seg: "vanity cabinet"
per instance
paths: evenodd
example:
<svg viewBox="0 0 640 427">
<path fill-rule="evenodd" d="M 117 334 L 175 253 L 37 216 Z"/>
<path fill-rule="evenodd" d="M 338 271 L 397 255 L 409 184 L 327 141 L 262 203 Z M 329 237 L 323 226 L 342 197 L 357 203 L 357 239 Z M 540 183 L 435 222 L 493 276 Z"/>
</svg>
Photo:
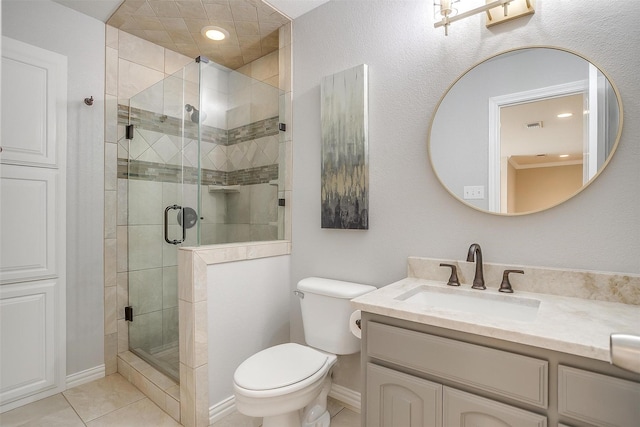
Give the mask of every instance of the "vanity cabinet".
<svg viewBox="0 0 640 427">
<path fill-rule="evenodd" d="M 640 426 L 640 375 L 629 373 L 604 362 L 519 344 L 363 312 L 363 410 L 362 427 L 455 427 L 459 426 L 506 427 L 533 427 Z"/>
</svg>

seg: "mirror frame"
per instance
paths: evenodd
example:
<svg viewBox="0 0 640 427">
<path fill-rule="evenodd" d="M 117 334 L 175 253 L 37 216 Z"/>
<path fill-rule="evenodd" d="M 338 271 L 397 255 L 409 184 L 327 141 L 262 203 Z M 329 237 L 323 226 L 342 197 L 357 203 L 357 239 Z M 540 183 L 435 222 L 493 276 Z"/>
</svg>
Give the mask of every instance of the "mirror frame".
<svg viewBox="0 0 640 427">
<path fill-rule="evenodd" d="M 499 52 L 472 65 L 452 82 L 440 98 L 434 109 L 429 125 L 427 139 L 427 150 L 430 164 L 433 172 L 441 186 L 452 196 L 466 206 L 471 208 L 477 211 L 494 215 L 508 217 L 513 217 L 538 213 L 555 207 L 568 201 L 590 186 L 608 166 L 616 151 L 620 141 L 623 127 L 624 112 L 620 93 L 608 73 L 597 64 L 583 55 L 571 50 L 560 47 L 547 45 L 532 45 L 514 48 Z M 583 184 L 581 188 L 564 199 L 541 209 L 524 212 L 512 213 L 495 212 L 481 208 L 467 202 L 455 194 L 441 179 L 433 162 L 431 150 L 431 137 L 434 121 L 438 111 L 442 103 L 453 87 L 465 76 L 478 66 L 499 56 L 506 54 L 529 49 L 552 49 L 572 54 L 581 58 L 587 62 L 593 65 L 604 75 L 611 86 L 615 94 L 619 111 L 619 117 L 618 128 L 616 134 L 615 141 L 607 158 L 597 172 L 590 180 Z"/>
</svg>

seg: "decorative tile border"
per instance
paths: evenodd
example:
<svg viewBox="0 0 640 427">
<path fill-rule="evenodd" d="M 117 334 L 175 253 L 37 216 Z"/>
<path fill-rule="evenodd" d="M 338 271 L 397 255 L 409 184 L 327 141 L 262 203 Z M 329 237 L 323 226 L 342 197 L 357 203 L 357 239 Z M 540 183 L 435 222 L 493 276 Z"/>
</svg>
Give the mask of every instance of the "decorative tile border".
<svg viewBox="0 0 640 427">
<path fill-rule="evenodd" d="M 198 139 L 198 124 L 177 118 L 127 106 L 122 104 L 118 104 L 118 124 L 123 125 L 132 124 L 143 129 L 191 139 Z M 276 116 L 231 129 L 226 130 L 210 126 L 202 126 L 202 140 L 223 145 L 231 145 L 268 136 L 279 135 L 279 117 Z"/>
<path fill-rule="evenodd" d="M 196 123 L 169 116 L 148 111 L 128 106 L 122 104 L 118 104 L 118 124 L 123 125 L 133 124 L 135 126 L 146 130 L 165 133 L 165 134 L 184 137 L 190 139 L 198 139 L 198 127 Z M 227 145 L 227 130 L 217 128 L 210 126 L 202 126 L 202 140 Z"/>
<path fill-rule="evenodd" d="M 134 160 L 118 159 L 118 178 L 127 179 L 134 179 L 164 182 L 172 182 L 177 183 L 182 182 L 190 184 L 194 184 L 198 183 L 198 172 L 196 168 L 190 167 L 179 167 L 179 166 Z M 278 164 L 251 168 L 229 172 L 225 172 L 206 169 L 202 169 L 202 177 L 201 181 L 202 185 L 250 185 L 267 183 L 278 179 L 279 169 Z"/>
<path fill-rule="evenodd" d="M 227 131 L 227 145 L 231 145 L 268 136 L 278 135 L 279 131 L 278 122 L 279 124 L 279 117 L 274 117 L 262 120 L 261 120 L 245 125 Z"/>
<path fill-rule="evenodd" d="M 271 165 L 235 171 L 226 173 L 227 180 L 225 185 L 249 185 L 265 183 L 278 179 L 279 168 L 277 164 L 275 165 Z M 204 176 L 209 171 L 203 171 L 203 185 L 205 182 Z"/>
</svg>

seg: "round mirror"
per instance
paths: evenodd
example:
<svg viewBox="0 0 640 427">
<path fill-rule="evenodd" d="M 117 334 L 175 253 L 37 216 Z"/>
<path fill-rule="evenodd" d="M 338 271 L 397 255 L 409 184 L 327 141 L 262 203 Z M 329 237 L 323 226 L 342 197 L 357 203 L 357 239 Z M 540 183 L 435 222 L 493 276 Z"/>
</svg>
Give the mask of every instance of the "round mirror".
<svg viewBox="0 0 640 427">
<path fill-rule="evenodd" d="M 536 47 L 513 50 L 493 56 L 470 69 L 455 81 L 440 101 L 431 123 L 429 135 L 429 156 L 437 177 L 450 193 L 471 207 L 494 214 L 515 215 L 537 212 L 564 202 L 586 187 L 608 163 L 618 143 L 622 126 L 622 104 L 617 90 L 603 72 L 580 55 L 559 48 Z"/>
</svg>

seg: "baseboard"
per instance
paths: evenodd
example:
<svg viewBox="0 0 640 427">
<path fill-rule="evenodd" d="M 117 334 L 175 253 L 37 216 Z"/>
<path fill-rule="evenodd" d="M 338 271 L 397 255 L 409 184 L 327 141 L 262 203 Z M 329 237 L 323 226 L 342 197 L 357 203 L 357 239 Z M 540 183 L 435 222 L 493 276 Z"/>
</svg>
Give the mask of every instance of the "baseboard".
<svg viewBox="0 0 640 427">
<path fill-rule="evenodd" d="M 350 409 L 360 414 L 361 400 L 361 394 L 348 388 L 333 383 L 331 389 L 329 396 L 343 404 Z M 209 408 L 209 423 L 210 425 L 233 413 L 236 410 L 235 405 L 235 396 L 232 396 L 214 405 Z"/>
<path fill-rule="evenodd" d="M 214 405 L 209 408 L 209 425 L 219 421 L 226 416 L 229 415 L 235 411 L 235 396 L 232 396 Z"/>
<path fill-rule="evenodd" d="M 91 368 L 90 368 L 80 372 L 68 375 L 66 378 L 66 387 L 67 389 L 87 383 L 92 381 L 98 379 L 105 377 L 105 365 L 104 364 Z"/>
<path fill-rule="evenodd" d="M 343 386 L 336 384 L 332 384 L 329 396 L 330 397 L 342 403 L 350 409 L 356 411 L 354 412 L 360 413 L 361 403 L 361 395 L 360 393 Z"/>
</svg>

